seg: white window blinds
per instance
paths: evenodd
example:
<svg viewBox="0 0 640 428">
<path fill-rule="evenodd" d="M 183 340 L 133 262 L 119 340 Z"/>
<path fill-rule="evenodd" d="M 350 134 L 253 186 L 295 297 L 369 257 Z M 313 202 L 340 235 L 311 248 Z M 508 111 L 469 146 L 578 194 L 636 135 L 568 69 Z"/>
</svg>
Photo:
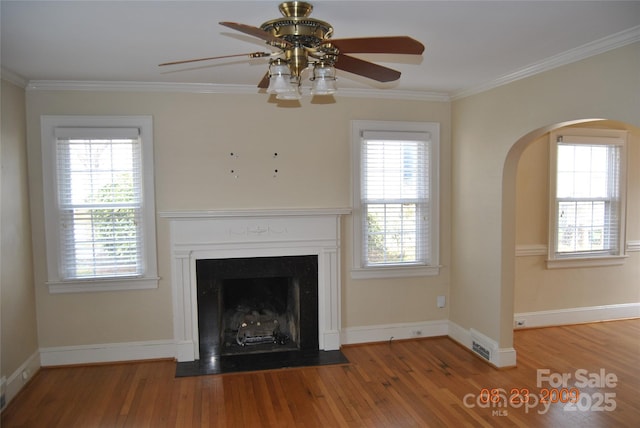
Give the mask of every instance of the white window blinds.
<svg viewBox="0 0 640 428">
<path fill-rule="evenodd" d="M 367 266 L 405 264 L 428 264 L 429 260 L 428 248 L 429 232 L 429 167 L 430 159 L 429 132 L 403 132 L 363 131 L 361 145 L 361 199 L 363 236 L 362 243 L 363 264 Z"/>
<path fill-rule="evenodd" d="M 143 236 L 143 191 L 141 145 L 138 128 L 55 128 L 57 176 L 57 199 L 59 212 L 60 248 L 60 272 L 63 280 L 127 276 L 138 276 L 144 273 Z"/>
</svg>

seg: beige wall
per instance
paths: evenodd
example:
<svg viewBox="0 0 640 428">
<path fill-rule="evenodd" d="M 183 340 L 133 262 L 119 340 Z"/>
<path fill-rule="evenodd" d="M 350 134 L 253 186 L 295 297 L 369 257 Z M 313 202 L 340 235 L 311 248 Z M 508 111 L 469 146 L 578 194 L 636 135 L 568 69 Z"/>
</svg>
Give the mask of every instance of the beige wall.
<svg viewBox="0 0 640 428">
<path fill-rule="evenodd" d="M 546 269 L 545 255 L 521 256 L 516 258 L 515 301 L 513 310 L 517 313 L 640 302 L 640 252 L 629 252 L 624 265 L 618 266 L 572 269 Z M 549 134 L 545 134 L 528 145 L 521 157 L 518 166 L 516 197 L 516 249 L 525 246 L 548 246 L 547 228 L 549 213 L 548 209 L 549 199 L 548 189 L 549 163 Z M 606 121 L 580 125 L 580 127 L 591 127 L 629 130 L 628 159 L 629 171 L 627 183 L 627 241 L 640 241 L 640 168 L 632 166 L 640 166 L 640 129 Z"/>
<path fill-rule="evenodd" d="M 605 118 L 640 126 L 640 42 L 630 45 L 453 102 L 452 109 L 452 139 L 454 143 L 452 159 L 453 182 L 452 187 L 452 261 L 450 320 L 464 328 L 472 327 L 498 341 L 500 347 L 507 348 L 513 345 L 512 323 L 513 319 L 515 271 L 515 218 L 516 172 L 520 155 L 528 144 L 562 122 L 594 118 Z"/>
<path fill-rule="evenodd" d="M 442 192 L 441 262 L 444 267 L 440 277 L 390 280 L 353 280 L 348 276 L 351 259 L 351 217 L 343 221 L 343 327 L 352 327 L 447 319 L 464 328 L 474 328 L 498 341 L 501 347 L 511 347 L 514 304 L 516 225 L 516 173 L 521 152 L 532 142 L 562 122 L 592 118 L 606 118 L 640 126 L 640 44 L 637 43 L 498 88 L 449 103 L 338 98 L 337 104 L 282 108 L 269 104 L 263 95 L 246 95 L 64 91 L 27 91 L 27 125 L 32 224 L 39 343 L 41 347 L 172 339 L 172 326 L 168 226 L 166 220 L 158 217 L 158 253 L 161 282 L 158 290 L 50 295 L 44 285 L 45 271 L 39 119 L 42 114 L 150 114 L 154 116 L 157 210 L 350 207 L 349 121 L 353 119 L 432 121 L 441 122 Z M 436 310 L 435 297 L 442 294 L 450 296 L 448 309 Z M 272 178 L 276 164 L 279 177 Z"/>
<path fill-rule="evenodd" d="M 1 180 L 1 196 L 0 289 L 1 339 L 0 368 L 2 376 L 10 376 L 30 357 L 38 350 L 31 242 L 27 178 L 27 163 L 25 105 L 25 90 L 3 80 L 1 91 L 1 119 L 0 154 L 2 173 Z"/>
<path fill-rule="evenodd" d="M 413 322 L 448 318 L 447 309 L 436 309 L 436 295 L 448 295 L 449 270 L 450 104 L 443 102 L 406 101 L 339 98 L 335 104 L 313 106 L 304 100 L 302 108 L 284 108 L 268 103 L 265 95 L 88 92 L 80 91 L 27 91 L 27 110 L 34 245 L 40 346 L 46 347 L 169 339 L 173 338 L 168 227 L 167 219 L 158 218 L 158 250 L 160 286 L 157 290 L 49 295 L 45 284 L 45 265 L 39 120 L 41 115 L 66 114 L 92 114 L 109 115 L 148 114 L 154 117 L 156 196 L 157 211 L 181 210 L 350 207 L 350 120 L 355 119 L 432 121 L 441 123 L 442 210 L 441 257 L 444 267 L 440 277 L 371 281 L 349 279 L 351 231 L 350 216 L 343 221 L 343 327 Z"/>
</svg>

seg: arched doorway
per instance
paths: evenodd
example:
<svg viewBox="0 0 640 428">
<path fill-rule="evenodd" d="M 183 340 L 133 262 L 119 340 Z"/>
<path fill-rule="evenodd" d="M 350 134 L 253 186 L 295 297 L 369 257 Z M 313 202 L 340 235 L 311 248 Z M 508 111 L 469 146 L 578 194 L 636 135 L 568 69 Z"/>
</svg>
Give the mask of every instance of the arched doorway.
<svg viewBox="0 0 640 428">
<path fill-rule="evenodd" d="M 547 293 L 543 296 L 537 295 L 538 299 L 557 297 L 559 301 L 553 302 L 539 310 L 539 314 L 527 311 L 526 316 L 521 316 L 524 298 L 531 299 L 532 295 L 519 298 L 518 279 L 518 264 L 522 259 L 516 257 L 517 215 L 517 175 L 523 153 L 531 144 L 552 131 L 569 126 L 590 127 L 604 127 L 614 129 L 625 129 L 631 131 L 629 143 L 634 145 L 635 158 L 629 157 L 629 161 L 637 162 L 640 143 L 640 129 L 625 123 L 601 119 L 585 119 L 556 123 L 533 130 L 516 141 L 509 151 L 503 168 L 502 219 L 502 286 L 501 293 L 503 300 L 502 307 L 505 312 L 503 320 L 514 318 L 514 313 L 518 314 L 518 321 L 524 321 L 523 327 L 537 327 L 547 325 L 594 321 L 604 319 L 619 318 L 637 315 L 640 309 L 637 303 L 640 296 L 640 286 L 618 293 L 617 297 L 606 296 L 601 304 L 616 303 L 598 313 L 599 308 L 586 308 L 582 311 L 573 307 L 587 306 L 583 302 L 598 301 L 597 293 L 589 299 L 571 301 L 571 291 L 567 291 L 556 296 L 549 295 L 549 291 L 541 287 L 538 293 Z M 530 260 L 535 257 L 533 264 L 537 264 L 540 275 L 535 279 L 542 281 L 559 272 L 546 271 L 541 267 L 547 254 L 540 254 L 537 248 L 530 254 L 524 253 L 525 259 Z M 635 192 L 628 200 L 633 203 L 632 209 L 637 210 L 640 205 L 638 193 L 640 189 L 640 182 L 637 175 L 632 175 L 629 192 Z M 640 271 L 640 265 L 636 256 L 627 261 L 626 273 L 621 276 L 631 278 L 635 270 Z M 640 238 L 640 224 L 629 229 L 628 238 L 637 240 Z M 565 270 L 561 273 L 563 280 L 576 281 L 585 279 L 574 276 L 571 280 L 571 273 Z M 503 322 L 501 334 L 512 334 L 513 324 Z M 603 279 L 608 274 L 606 270 L 600 269 L 594 272 Z M 581 275 L 593 276 L 594 271 L 587 274 L 582 270 Z M 546 247 L 546 240 L 536 247 Z M 550 308 L 562 308 L 555 312 Z"/>
</svg>

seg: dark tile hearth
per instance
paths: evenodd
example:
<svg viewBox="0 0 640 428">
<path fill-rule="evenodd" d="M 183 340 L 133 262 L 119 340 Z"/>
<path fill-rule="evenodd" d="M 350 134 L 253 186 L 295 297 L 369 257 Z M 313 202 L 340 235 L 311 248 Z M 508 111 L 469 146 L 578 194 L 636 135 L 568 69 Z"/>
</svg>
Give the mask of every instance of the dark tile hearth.
<svg viewBox="0 0 640 428">
<path fill-rule="evenodd" d="M 297 351 L 287 351 L 253 354 L 227 355 L 204 358 L 191 362 L 178 362 L 176 368 L 176 377 L 182 377 L 229 373 L 300 367 L 306 367 L 350 363 L 341 351 L 327 351 L 299 350 Z"/>
</svg>

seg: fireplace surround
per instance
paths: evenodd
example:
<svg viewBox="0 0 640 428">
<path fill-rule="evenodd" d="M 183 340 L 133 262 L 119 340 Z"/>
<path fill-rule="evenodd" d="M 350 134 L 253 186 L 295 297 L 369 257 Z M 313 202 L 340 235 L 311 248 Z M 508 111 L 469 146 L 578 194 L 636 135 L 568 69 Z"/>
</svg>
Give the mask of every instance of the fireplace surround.
<svg viewBox="0 0 640 428">
<path fill-rule="evenodd" d="M 173 322 L 176 347 L 176 358 L 180 363 L 200 359 L 198 320 L 197 261 L 202 260 L 302 256 L 317 256 L 317 334 L 318 350 L 331 351 L 340 349 L 341 298 L 340 275 L 340 217 L 351 212 L 347 209 L 293 209 L 289 210 L 184 211 L 161 212 L 160 216 L 169 220 L 172 269 Z"/>
</svg>

